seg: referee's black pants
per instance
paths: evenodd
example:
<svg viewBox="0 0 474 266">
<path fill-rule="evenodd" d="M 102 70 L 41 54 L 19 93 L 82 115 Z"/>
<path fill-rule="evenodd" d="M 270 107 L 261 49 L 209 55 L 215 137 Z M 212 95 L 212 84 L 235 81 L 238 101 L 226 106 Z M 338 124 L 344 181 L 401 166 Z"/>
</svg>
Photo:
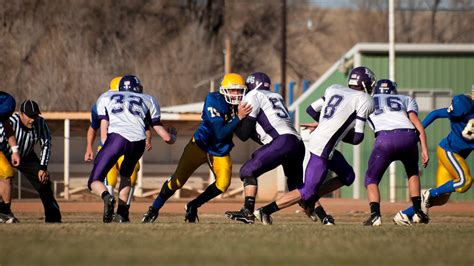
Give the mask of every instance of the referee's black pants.
<svg viewBox="0 0 474 266">
<path fill-rule="evenodd" d="M 17 168 L 29 181 L 39 194 L 44 208 L 45 218 L 45 222 L 61 222 L 61 215 L 59 206 L 54 196 L 51 186 L 51 181 L 49 180 L 45 183 L 41 183 L 38 177 L 38 173 L 40 169 L 40 163 L 39 159 L 35 153 L 32 152 L 20 159 L 20 164 Z"/>
</svg>

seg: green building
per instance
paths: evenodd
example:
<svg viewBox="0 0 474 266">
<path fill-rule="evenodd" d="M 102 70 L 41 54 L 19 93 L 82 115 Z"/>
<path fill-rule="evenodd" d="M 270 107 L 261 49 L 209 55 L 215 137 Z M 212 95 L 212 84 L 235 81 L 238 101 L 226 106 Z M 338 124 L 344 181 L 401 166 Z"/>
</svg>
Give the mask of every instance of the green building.
<svg viewBox="0 0 474 266">
<path fill-rule="evenodd" d="M 395 44 L 395 80 L 398 84 L 398 90 L 400 94 L 406 94 L 416 98 L 419 106 L 419 114 L 421 121 L 432 110 L 449 106 L 452 96 L 459 94 L 470 94 L 471 87 L 474 83 L 474 44 Z M 295 112 L 295 123 L 297 127 L 300 123 L 312 122 L 312 118 L 304 112 L 308 105 L 323 95 L 325 89 L 332 84 L 347 84 L 347 74 L 355 66 L 365 65 L 374 71 L 378 79 L 388 78 L 389 74 L 388 65 L 388 44 L 382 43 L 361 43 L 356 45 L 326 72 L 303 94 L 290 106 L 290 110 Z M 355 146 L 341 143 L 338 148 L 353 166 L 356 174 L 356 180 L 351 187 L 344 187 L 339 191 L 340 197 L 351 198 L 367 198 L 364 183 L 364 177 L 374 140 L 374 134 L 367 125 L 363 144 Z M 427 130 L 430 160 L 428 167 L 421 170 L 422 189 L 434 187 L 437 165 L 436 148 L 440 140 L 448 134 L 450 130 L 448 119 L 437 119 Z M 380 186 L 382 200 L 403 201 L 408 199 L 406 175 L 402 164 L 397 161 L 394 182 L 390 185 L 389 170 L 387 170 Z M 450 199 L 457 200 L 474 200 L 474 194 L 472 189 L 463 194 L 456 193 Z M 474 157 L 472 154 L 467 160 L 470 170 L 474 171 Z"/>
</svg>

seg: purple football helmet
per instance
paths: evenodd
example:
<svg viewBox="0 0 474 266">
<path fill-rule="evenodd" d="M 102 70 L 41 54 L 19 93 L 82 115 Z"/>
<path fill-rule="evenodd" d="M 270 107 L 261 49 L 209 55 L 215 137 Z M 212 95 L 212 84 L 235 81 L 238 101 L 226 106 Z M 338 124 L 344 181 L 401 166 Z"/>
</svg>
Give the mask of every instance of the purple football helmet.
<svg viewBox="0 0 474 266">
<path fill-rule="evenodd" d="M 374 75 L 373 71 L 366 67 L 361 66 L 353 69 L 352 70 L 349 75 L 348 80 L 348 86 L 351 88 L 358 90 L 364 90 L 366 93 L 371 94 L 374 86 L 376 82 L 375 73 Z"/>
<path fill-rule="evenodd" d="M 256 72 L 249 75 L 246 79 L 245 84 L 247 88 L 247 92 L 248 92 L 255 89 L 264 90 L 270 90 L 271 86 L 271 81 L 269 77 L 264 73 L 260 72 Z"/>
<path fill-rule="evenodd" d="M 378 81 L 377 82 L 374 89 L 374 94 L 397 94 L 397 83 L 387 79 L 383 79 Z"/>
<path fill-rule="evenodd" d="M 132 92 L 141 93 L 143 92 L 143 87 L 141 84 L 140 80 L 136 76 L 132 75 L 125 75 L 127 76 L 123 76 L 119 84 L 119 91 L 128 91 Z"/>
</svg>

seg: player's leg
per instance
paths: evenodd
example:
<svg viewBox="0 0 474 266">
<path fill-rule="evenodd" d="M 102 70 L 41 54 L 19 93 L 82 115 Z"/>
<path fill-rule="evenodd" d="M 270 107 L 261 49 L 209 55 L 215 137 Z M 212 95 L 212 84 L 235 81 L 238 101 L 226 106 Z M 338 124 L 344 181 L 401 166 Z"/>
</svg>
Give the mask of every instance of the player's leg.
<svg viewBox="0 0 474 266">
<path fill-rule="evenodd" d="M 290 206 L 298 202 L 302 199 L 306 201 L 314 197 L 322 184 L 327 174 L 328 168 L 327 169 L 328 161 L 312 153 L 310 153 L 310 158 L 306 169 L 305 180 L 303 187 L 291 191 L 285 194 L 279 199 L 255 211 L 254 214 L 256 218 L 265 224 L 272 224 L 271 214 L 279 210 Z"/>
<path fill-rule="evenodd" d="M 143 154 L 145 147 L 145 140 L 140 141 L 132 142 L 127 144 L 125 152 L 124 158 L 120 166 L 120 176 L 119 197 L 119 201 L 116 216 L 115 222 L 129 222 L 129 205 L 127 204 L 131 190 L 131 177 L 134 171 L 139 160 Z"/>
<path fill-rule="evenodd" d="M 51 186 L 51 181 L 49 180 L 45 183 L 41 183 L 38 178 L 38 173 L 40 169 L 40 162 L 38 158 L 34 152 L 31 152 L 30 154 L 22 158 L 20 165 L 18 166 L 18 170 L 27 178 L 32 185 L 38 192 L 44 208 L 45 222 L 50 223 L 57 223 L 61 222 L 61 215 L 59 206 L 54 196 Z"/>
<path fill-rule="evenodd" d="M 108 134 L 107 139 L 101 150 L 97 155 L 88 182 L 88 186 L 95 194 L 100 195 L 104 202 L 104 208 L 103 221 L 108 224 L 112 221 L 114 213 L 115 199 L 108 191 L 103 182 L 107 174 L 116 163 L 119 157 L 124 154 L 125 148 L 128 142 L 129 141 L 117 134 Z"/>
<path fill-rule="evenodd" d="M 117 182 L 117 172 L 119 169 L 119 165 L 123 159 L 123 156 L 121 156 L 117 162 L 114 167 L 112 167 L 108 173 L 104 181 L 104 185 L 105 185 L 109 193 L 113 196 L 114 196 L 114 190 L 116 186 Z M 102 149 L 102 146 L 100 144 L 97 149 L 97 153 L 98 152 Z"/>
<path fill-rule="evenodd" d="M 253 214 L 255 207 L 255 199 L 258 188 L 258 183 L 257 178 L 263 174 L 275 168 L 280 165 L 283 165 L 284 171 L 287 177 L 288 189 L 292 190 L 302 186 L 302 164 L 304 157 L 304 144 L 295 135 L 281 135 L 270 143 L 259 148 L 253 153 L 251 159 L 246 162 L 240 169 L 240 177 L 243 182 L 245 199 L 243 208 L 239 211 L 230 211 L 226 212 L 226 216 L 232 219 L 241 221 L 245 223 L 253 223 L 254 218 Z"/>
<path fill-rule="evenodd" d="M 182 154 L 175 171 L 171 177 L 163 184 L 159 194 L 142 218 L 142 223 L 150 223 L 157 219 L 159 211 L 166 202 L 175 192 L 177 190 L 181 188 L 196 169 L 201 165 L 207 161 L 207 153 L 197 146 L 197 145 L 192 139 L 185 147 Z"/>
<path fill-rule="evenodd" d="M 18 219 L 15 218 L 11 210 L 11 197 L 12 183 L 12 179 L 14 175 L 13 167 L 11 165 L 9 161 L 4 154 L 0 151 L 0 196 L 2 200 L 0 203 L 0 223 L 11 223 L 18 222 Z"/>
<path fill-rule="evenodd" d="M 209 155 L 208 159 L 208 163 L 215 177 L 216 181 L 208 186 L 204 192 L 203 192 L 197 197 L 186 205 L 185 221 L 193 223 L 198 219 L 197 213 L 197 209 L 204 204 L 214 198 L 226 191 L 230 185 L 232 169 L 232 164 L 230 155 L 222 156 L 217 156 Z"/>
<path fill-rule="evenodd" d="M 445 204 L 449 198 L 450 193 L 454 192 L 465 193 L 471 186 L 472 182 L 472 178 L 470 171 L 464 158 L 458 154 L 445 150 L 438 146 L 437 153 L 440 163 L 449 174 L 450 175 L 437 176 L 437 187 L 430 190 L 424 197 L 427 202 L 427 207 L 433 206 L 437 206 Z"/>
</svg>

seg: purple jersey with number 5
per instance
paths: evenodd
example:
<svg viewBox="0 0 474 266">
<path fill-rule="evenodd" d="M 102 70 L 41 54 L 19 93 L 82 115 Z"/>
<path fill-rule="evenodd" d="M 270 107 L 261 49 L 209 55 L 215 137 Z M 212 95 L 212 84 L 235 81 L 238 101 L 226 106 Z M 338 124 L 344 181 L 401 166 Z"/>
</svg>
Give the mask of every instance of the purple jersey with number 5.
<svg viewBox="0 0 474 266">
<path fill-rule="evenodd" d="M 274 139 L 281 135 L 288 134 L 295 135 L 299 139 L 301 139 L 299 135 L 296 131 L 291 121 L 290 116 L 281 96 L 282 95 L 266 90 L 259 90 L 255 89 L 247 93 L 242 101 L 249 104 L 252 106 L 252 112 L 249 114 L 247 119 L 256 119 L 256 128 L 260 141 L 264 144 L 268 144 Z"/>
<path fill-rule="evenodd" d="M 101 120 L 105 119 L 109 121 L 108 133 L 117 133 L 129 141 L 133 142 L 134 141 L 144 140 L 146 138 L 145 131 L 146 127 L 145 120 L 150 119 L 153 126 L 160 123 L 160 108 L 159 104 L 155 98 L 149 95 L 145 94 L 126 91 L 109 91 L 102 94 L 97 101 L 97 112 Z"/>
<path fill-rule="evenodd" d="M 369 115 L 373 112 L 374 106 L 372 97 L 364 92 L 348 88 L 344 86 L 335 84 L 327 88 L 323 97 L 311 104 L 311 106 L 316 112 L 320 112 L 319 122 L 318 126 L 311 135 L 309 146 L 310 152 L 323 158 L 331 159 L 336 146 L 346 135 L 353 127 L 357 133 L 363 133 L 365 122 Z"/>
</svg>

